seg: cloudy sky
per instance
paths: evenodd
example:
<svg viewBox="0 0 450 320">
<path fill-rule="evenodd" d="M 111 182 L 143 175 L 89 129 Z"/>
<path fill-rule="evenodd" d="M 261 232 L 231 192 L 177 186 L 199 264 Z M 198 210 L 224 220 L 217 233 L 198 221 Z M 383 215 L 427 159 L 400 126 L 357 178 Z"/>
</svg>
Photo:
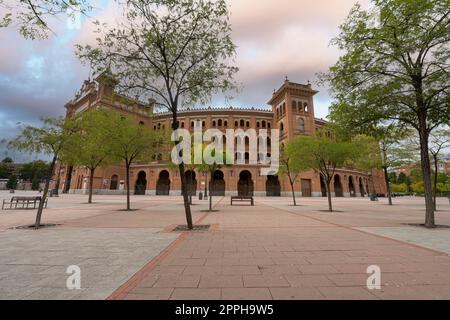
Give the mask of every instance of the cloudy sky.
<svg viewBox="0 0 450 320">
<path fill-rule="evenodd" d="M 240 69 L 237 80 L 243 83 L 243 89 L 230 104 L 241 107 L 265 107 L 274 89 L 278 89 L 286 75 L 291 81 L 305 83 L 309 80 L 320 92 L 315 99 L 317 117 L 326 118 L 330 101 L 326 88 L 317 88 L 316 84 L 316 73 L 324 71 L 335 62 L 340 53 L 329 45 L 331 38 L 337 35 L 339 26 L 357 0 L 229 0 L 234 40 L 238 47 L 237 54 L 237 63 Z M 24 40 L 14 28 L 0 29 L 0 140 L 10 138 L 18 133 L 18 123 L 38 124 L 41 117 L 64 115 L 64 104 L 72 98 L 81 85 L 83 80 L 89 77 L 89 70 L 78 61 L 74 55 L 74 45 L 86 43 L 94 40 L 92 21 L 96 19 L 114 24 L 120 14 L 112 1 L 100 0 L 95 2 L 96 9 L 77 26 L 69 25 L 63 17 L 50 22 L 55 33 L 44 41 Z M 0 145 L 0 159 L 7 154 L 14 157 L 16 161 L 22 161 L 26 157 L 10 152 Z M 210 103 L 215 106 L 222 106 L 223 100 L 219 97 Z M 363 7 L 367 6 L 369 0 L 359 0 Z"/>
</svg>

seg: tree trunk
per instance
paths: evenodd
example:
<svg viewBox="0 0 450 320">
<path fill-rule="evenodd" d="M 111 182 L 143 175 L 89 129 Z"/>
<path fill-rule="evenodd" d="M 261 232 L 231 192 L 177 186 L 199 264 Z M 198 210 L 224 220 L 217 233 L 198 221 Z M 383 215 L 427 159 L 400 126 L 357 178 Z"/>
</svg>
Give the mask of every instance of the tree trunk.
<svg viewBox="0 0 450 320">
<path fill-rule="evenodd" d="M 186 180 L 184 167 L 184 163 L 179 164 L 179 172 L 181 180 L 181 185 L 184 204 L 186 218 L 188 229 L 193 230 L 193 226 L 192 217 L 189 199 L 186 186 Z"/>
<path fill-rule="evenodd" d="M 92 200 L 93 186 L 94 175 L 95 169 L 90 169 L 89 187 L 89 189 L 88 203 L 91 204 L 92 204 Z"/>
<path fill-rule="evenodd" d="M 190 206 L 189 197 L 187 193 L 186 181 L 185 172 L 185 167 L 184 163 L 180 163 L 182 164 L 179 164 L 179 171 L 181 182 L 182 193 L 185 210 L 185 214 L 187 223 L 187 226 L 189 230 L 193 230 L 194 226 L 193 225 L 191 210 Z M 178 129 L 177 118 L 177 105 L 175 104 L 173 105 L 172 120 L 172 130 L 175 131 Z M 175 141 L 174 145 L 176 146 L 177 144 Z"/>
<path fill-rule="evenodd" d="M 212 197 L 210 194 L 209 199 L 209 211 L 212 211 Z"/>
<path fill-rule="evenodd" d="M 331 180 L 329 179 L 327 179 L 326 186 L 327 190 L 327 194 L 329 210 L 331 212 L 333 212 L 332 201 L 331 192 L 331 188 L 330 183 L 331 185 Z"/>
<path fill-rule="evenodd" d="M 294 183 L 290 178 L 289 180 L 291 187 L 292 195 L 294 206 L 297 206 L 295 192 L 294 187 Z"/>
<path fill-rule="evenodd" d="M 426 228 L 434 228 L 435 226 L 434 207 L 432 187 L 431 178 L 431 168 L 429 156 L 429 149 L 428 144 L 429 134 L 427 128 L 426 114 L 423 112 L 419 114 L 419 131 L 420 141 L 421 161 L 421 165 L 424 183 L 425 203 L 426 208 L 425 223 Z"/>
<path fill-rule="evenodd" d="M 383 167 L 384 171 L 384 174 L 387 191 L 389 204 L 389 205 L 393 205 L 392 199 L 392 195 L 390 186 L 389 179 L 388 170 L 386 166 Z"/>
<path fill-rule="evenodd" d="M 434 170 L 435 168 L 434 175 L 434 186 L 433 195 L 434 209 L 436 212 L 437 208 L 437 188 L 438 180 L 437 182 L 438 176 L 438 163 L 437 154 L 432 156 L 435 158 L 434 159 Z"/>
<path fill-rule="evenodd" d="M 126 177 L 127 195 L 127 211 L 129 211 L 131 210 L 130 199 L 130 173 L 129 175 L 130 169 L 130 164 L 127 163 L 126 166 Z"/>
<path fill-rule="evenodd" d="M 40 227 L 41 219 L 44 207 L 45 201 L 46 201 L 49 189 L 50 181 L 53 175 L 54 168 L 56 163 L 57 155 L 55 155 L 53 159 L 47 175 L 47 177 L 43 193 L 38 209 L 35 222 L 35 229 L 39 229 Z"/>
<path fill-rule="evenodd" d="M 62 167 L 61 169 L 61 161 L 59 164 L 57 179 L 55 187 L 53 191 L 52 190 L 52 195 L 54 195 L 58 196 L 59 194 L 60 179 L 61 171 Z"/>
</svg>

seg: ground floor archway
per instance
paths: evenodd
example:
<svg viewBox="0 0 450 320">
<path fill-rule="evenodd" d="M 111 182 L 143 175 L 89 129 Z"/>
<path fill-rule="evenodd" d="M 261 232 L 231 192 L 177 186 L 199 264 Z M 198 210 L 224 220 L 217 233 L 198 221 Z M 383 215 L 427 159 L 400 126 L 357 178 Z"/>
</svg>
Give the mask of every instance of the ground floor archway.
<svg viewBox="0 0 450 320">
<path fill-rule="evenodd" d="M 271 197 L 280 197 L 281 195 L 281 185 L 278 176 L 270 175 L 268 177 L 267 175 L 266 186 L 266 196 Z"/>
<path fill-rule="evenodd" d="M 359 188 L 361 196 L 361 197 L 365 197 L 365 192 L 362 180 L 362 178 L 359 178 Z"/>
<path fill-rule="evenodd" d="M 211 178 L 210 185 L 210 195 L 213 196 L 225 196 L 226 184 L 224 178 L 224 173 L 220 170 L 216 170 L 213 174 Z"/>
<path fill-rule="evenodd" d="M 348 183 L 350 196 L 352 197 L 356 197 L 355 185 L 354 184 L 353 177 L 351 176 L 349 176 L 349 181 Z"/>
<path fill-rule="evenodd" d="M 252 178 L 252 176 L 250 172 L 246 170 L 245 170 L 240 173 L 239 177 L 238 186 L 238 195 L 241 196 L 253 196 L 254 192 L 254 184 Z"/>
<path fill-rule="evenodd" d="M 335 196 L 338 197 L 344 197 L 342 185 L 340 176 L 339 175 L 335 175 L 334 180 L 334 188 Z"/>
<path fill-rule="evenodd" d="M 195 196 L 197 193 L 197 185 L 196 174 L 193 170 L 189 170 L 185 172 L 185 176 L 186 182 L 187 192 L 188 196 Z"/>
<path fill-rule="evenodd" d="M 146 191 L 147 183 L 146 177 L 146 173 L 144 171 L 140 171 L 142 172 L 139 172 L 137 180 L 135 186 L 135 195 L 145 195 Z"/>
<path fill-rule="evenodd" d="M 168 171 L 166 170 L 160 172 L 156 187 L 156 195 L 164 195 L 162 196 L 169 195 L 170 193 L 170 183 L 171 185 L 170 179 L 170 175 Z"/>
</svg>

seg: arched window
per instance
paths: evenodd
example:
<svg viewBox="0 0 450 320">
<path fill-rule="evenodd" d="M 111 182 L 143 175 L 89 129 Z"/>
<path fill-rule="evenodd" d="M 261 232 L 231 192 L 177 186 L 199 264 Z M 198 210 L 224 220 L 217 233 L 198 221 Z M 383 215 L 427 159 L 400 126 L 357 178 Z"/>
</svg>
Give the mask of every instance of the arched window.
<svg viewBox="0 0 450 320">
<path fill-rule="evenodd" d="M 161 128 L 161 123 L 157 123 L 159 124 L 157 126 L 159 127 L 157 127 L 159 131 Z"/>
<path fill-rule="evenodd" d="M 301 117 L 298 121 L 298 130 L 303 131 L 305 130 L 305 120 L 302 118 Z"/>
<path fill-rule="evenodd" d="M 206 122 L 204 121 L 202 121 L 202 127 L 205 128 L 206 126 Z"/>
<path fill-rule="evenodd" d="M 181 122 L 181 128 L 184 128 L 185 127 L 185 123 L 183 122 Z"/>
<path fill-rule="evenodd" d="M 222 119 L 219 119 L 218 122 L 218 126 L 221 127 L 222 127 L 223 123 Z"/>
<path fill-rule="evenodd" d="M 228 122 L 226 119 L 224 122 L 224 127 L 228 127 Z"/>
<path fill-rule="evenodd" d="M 308 103 L 305 102 L 303 106 L 304 106 L 304 111 L 307 112 L 308 112 Z"/>
<path fill-rule="evenodd" d="M 140 125 L 144 126 L 146 124 L 142 121 L 140 121 L 139 124 Z"/>
<path fill-rule="evenodd" d="M 282 121 L 280 124 L 280 131 L 282 131 L 283 133 L 284 129 L 284 125 Z"/>
<path fill-rule="evenodd" d="M 260 128 L 260 122 L 258 120 L 257 124 L 257 128 Z"/>
<path fill-rule="evenodd" d="M 240 127 L 244 127 L 245 125 L 245 121 L 244 120 L 240 120 Z"/>
<path fill-rule="evenodd" d="M 267 124 L 268 129 L 271 129 L 271 124 L 269 121 Z"/>
<path fill-rule="evenodd" d="M 238 127 L 238 121 L 235 121 L 235 125 L 234 123 L 235 127 Z"/>
<path fill-rule="evenodd" d="M 246 123 L 246 127 L 249 128 L 250 127 L 250 123 L 248 120 Z"/>
<path fill-rule="evenodd" d="M 212 124 L 213 127 L 216 127 L 216 121 L 213 121 Z"/>
<path fill-rule="evenodd" d="M 292 102 L 292 106 L 293 110 L 296 110 L 297 106 L 297 103 L 294 99 Z"/>
<path fill-rule="evenodd" d="M 155 124 L 154 126 L 154 130 L 158 129 L 157 128 Z"/>
<path fill-rule="evenodd" d="M 191 128 L 194 128 L 195 124 L 194 125 L 194 121 L 191 121 Z"/>
<path fill-rule="evenodd" d="M 262 121 L 262 128 L 266 128 L 266 121 Z"/>
</svg>

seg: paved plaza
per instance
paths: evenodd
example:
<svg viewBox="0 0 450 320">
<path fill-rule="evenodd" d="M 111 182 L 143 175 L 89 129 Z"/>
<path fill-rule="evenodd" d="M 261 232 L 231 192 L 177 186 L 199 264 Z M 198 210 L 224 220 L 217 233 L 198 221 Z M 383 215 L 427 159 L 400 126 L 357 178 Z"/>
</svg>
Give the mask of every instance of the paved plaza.
<svg viewBox="0 0 450 320">
<path fill-rule="evenodd" d="M 94 196 L 94 204 L 86 205 L 87 195 L 62 195 L 58 198 L 49 198 L 49 209 L 44 211 L 43 222 L 58 224 L 58 226 L 37 231 L 14 229 L 14 227 L 34 223 L 35 210 L 0 211 L 0 299 L 272 299 L 450 299 L 450 228 L 429 230 L 412 225 L 423 223 L 424 217 L 423 198 L 397 198 L 393 207 L 388 206 L 386 200 L 371 202 L 366 198 L 334 198 L 335 213 L 324 212 L 328 206 L 325 198 L 299 198 L 297 207 L 292 206 L 290 198 L 255 198 L 255 206 L 231 206 L 229 197 L 214 197 L 215 213 L 204 212 L 208 205 L 207 201 L 194 200 L 193 217 L 197 224 L 211 225 L 210 232 L 176 233 L 170 231 L 177 225 L 185 223 L 184 211 L 181 197 L 156 197 L 152 196 L 132 197 L 133 212 L 124 212 L 125 198 L 121 196 Z M 367 290 L 367 268 L 373 264 L 381 268 L 381 290 Z M 67 268 L 73 265 L 79 266 L 81 271 L 81 290 L 67 290 Z M 450 225 L 450 206 L 447 199 L 439 199 L 436 221 L 441 225 Z M 12 197 L 8 192 L 0 192 L 0 200 Z"/>
</svg>

